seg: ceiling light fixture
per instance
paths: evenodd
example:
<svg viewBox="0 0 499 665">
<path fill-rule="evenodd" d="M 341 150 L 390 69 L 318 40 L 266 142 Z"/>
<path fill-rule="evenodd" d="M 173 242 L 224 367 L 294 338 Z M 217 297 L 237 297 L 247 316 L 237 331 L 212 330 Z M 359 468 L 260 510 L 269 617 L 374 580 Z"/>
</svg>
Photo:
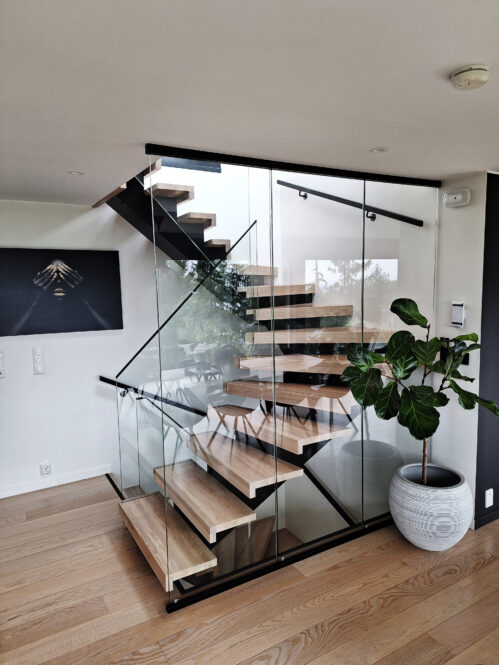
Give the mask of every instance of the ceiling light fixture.
<svg viewBox="0 0 499 665">
<path fill-rule="evenodd" d="M 488 81 L 490 69 L 488 65 L 480 64 L 475 64 L 461 67 L 450 74 L 450 80 L 453 86 L 457 90 L 472 90 L 483 86 Z"/>
<path fill-rule="evenodd" d="M 382 146 L 376 146 L 369 149 L 369 152 L 374 153 L 383 153 L 388 151 L 388 147 Z"/>
<path fill-rule="evenodd" d="M 84 172 L 76 170 L 71 170 L 67 171 L 67 174 L 74 176 L 79 176 L 84 175 Z"/>
</svg>

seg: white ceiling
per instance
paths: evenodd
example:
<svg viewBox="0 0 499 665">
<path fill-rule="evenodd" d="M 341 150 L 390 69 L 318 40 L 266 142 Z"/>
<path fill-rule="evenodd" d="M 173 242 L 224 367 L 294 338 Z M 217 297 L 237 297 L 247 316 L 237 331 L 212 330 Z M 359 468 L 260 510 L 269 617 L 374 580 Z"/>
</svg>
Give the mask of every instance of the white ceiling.
<svg viewBox="0 0 499 665">
<path fill-rule="evenodd" d="M 148 142 L 343 168 L 433 178 L 486 169 L 499 170 L 499 0 L 0 0 L 1 38 L 0 197 L 91 204 L 147 165 L 143 144 Z M 484 89 L 457 93 L 446 79 L 454 68 L 476 62 L 491 65 L 491 79 Z M 376 155 L 367 151 L 373 145 L 389 145 L 389 152 Z M 81 178 L 65 174 L 72 169 L 86 172 Z"/>
</svg>

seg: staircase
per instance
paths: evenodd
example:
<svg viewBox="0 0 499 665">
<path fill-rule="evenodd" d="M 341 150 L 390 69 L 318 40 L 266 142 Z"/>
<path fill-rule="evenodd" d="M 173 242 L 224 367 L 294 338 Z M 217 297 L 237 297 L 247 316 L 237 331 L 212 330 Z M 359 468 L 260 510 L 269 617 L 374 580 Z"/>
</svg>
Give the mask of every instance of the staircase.
<svg viewBox="0 0 499 665">
<path fill-rule="evenodd" d="M 166 591 L 182 592 L 189 588 L 267 558 L 275 558 L 277 541 L 279 553 L 303 543 L 288 529 L 276 529 L 274 518 L 257 519 L 257 509 L 283 483 L 307 476 L 350 527 L 355 522 L 337 499 L 313 475 L 306 463 L 325 445 L 350 433 L 352 417 L 359 410 L 348 388 L 338 380 L 348 363 L 344 346 L 351 341 L 385 345 L 392 332 L 378 329 L 367 330 L 351 325 L 353 310 L 352 304 L 314 305 L 315 283 L 277 285 L 278 269 L 263 265 L 229 264 L 239 277 L 238 293 L 245 299 L 248 327 L 254 328 L 245 334 L 245 343 L 254 347 L 258 355 L 241 355 L 233 359 L 234 370 L 245 371 L 246 377 L 221 381 L 223 394 L 207 405 L 195 427 L 181 428 L 182 442 L 191 458 L 153 468 L 153 477 L 159 492 L 127 499 L 120 504 L 121 517 Z M 195 197 L 194 187 L 164 182 L 145 189 L 142 177 L 135 177 L 106 202 L 173 259 L 227 259 L 232 243 L 228 240 L 206 240 L 203 232 L 216 226 L 216 214 L 201 212 L 179 213 L 179 206 Z M 217 372 L 205 375 L 205 382 L 216 380 Z M 267 379 L 275 370 L 277 383 Z M 153 214 L 151 223 L 151 194 Z"/>
<path fill-rule="evenodd" d="M 230 246 L 230 241 L 226 239 L 205 239 L 204 231 L 216 227 L 216 214 L 201 212 L 182 213 L 181 207 L 183 203 L 195 199 L 194 187 L 167 183 L 156 183 L 149 187 L 144 187 L 144 176 L 140 174 L 130 180 L 109 199 L 104 201 L 141 233 L 158 246 L 171 259 L 184 260 L 189 259 L 201 261 L 205 260 L 226 259 Z"/>
</svg>

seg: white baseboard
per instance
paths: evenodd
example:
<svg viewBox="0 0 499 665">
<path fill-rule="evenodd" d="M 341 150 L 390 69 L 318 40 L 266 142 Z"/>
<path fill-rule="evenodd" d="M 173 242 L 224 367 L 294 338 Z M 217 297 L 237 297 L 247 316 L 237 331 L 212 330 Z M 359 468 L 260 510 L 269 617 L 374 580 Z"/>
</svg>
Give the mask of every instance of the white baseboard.
<svg viewBox="0 0 499 665">
<path fill-rule="evenodd" d="M 79 471 L 42 479 L 28 483 L 0 489 L 0 498 L 4 498 L 52 487 L 107 474 L 111 472 L 111 465 L 107 465 L 100 467 L 96 467 Z"/>
</svg>

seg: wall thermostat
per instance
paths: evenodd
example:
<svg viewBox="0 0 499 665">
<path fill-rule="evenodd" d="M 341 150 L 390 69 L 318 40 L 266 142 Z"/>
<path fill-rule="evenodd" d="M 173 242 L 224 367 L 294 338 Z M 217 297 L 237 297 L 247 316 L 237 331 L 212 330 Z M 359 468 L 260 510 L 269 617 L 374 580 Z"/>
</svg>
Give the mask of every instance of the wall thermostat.
<svg viewBox="0 0 499 665">
<path fill-rule="evenodd" d="M 462 328 L 464 326 L 465 314 L 464 301 L 452 301 L 451 318 L 451 325 L 453 326 Z"/>
<path fill-rule="evenodd" d="M 467 187 L 453 192 L 448 192 L 444 194 L 443 203 L 446 208 L 459 207 L 466 206 L 470 204 L 471 198 L 471 191 Z"/>
</svg>

